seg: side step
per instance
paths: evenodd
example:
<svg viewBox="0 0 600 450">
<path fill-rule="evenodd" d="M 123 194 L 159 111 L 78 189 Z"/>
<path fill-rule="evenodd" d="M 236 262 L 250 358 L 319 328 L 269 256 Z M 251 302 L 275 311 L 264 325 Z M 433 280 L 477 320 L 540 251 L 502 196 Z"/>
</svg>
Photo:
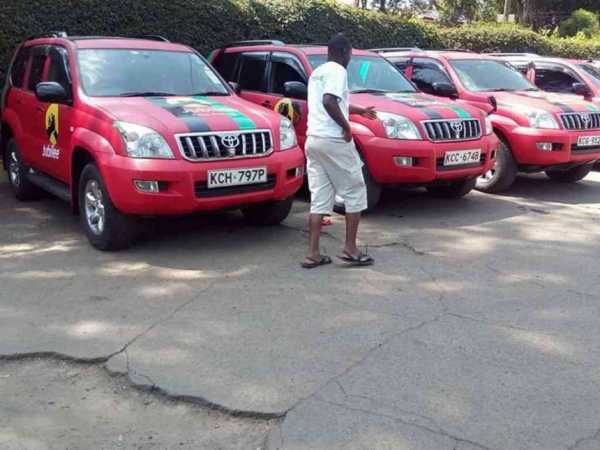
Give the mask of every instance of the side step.
<svg viewBox="0 0 600 450">
<path fill-rule="evenodd" d="M 40 172 L 30 170 L 27 175 L 27 177 L 31 183 L 66 202 L 71 202 L 71 194 L 68 185 Z"/>
</svg>

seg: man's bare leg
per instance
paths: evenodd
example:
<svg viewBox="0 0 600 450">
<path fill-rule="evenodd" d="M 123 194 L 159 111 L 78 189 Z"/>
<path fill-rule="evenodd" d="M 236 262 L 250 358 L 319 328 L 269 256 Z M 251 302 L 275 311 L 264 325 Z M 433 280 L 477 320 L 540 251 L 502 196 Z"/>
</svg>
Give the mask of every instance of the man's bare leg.
<svg viewBox="0 0 600 450">
<path fill-rule="evenodd" d="M 346 213 L 345 217 L 346 223 L 346 240 L 344 250 L 345 253 L 351 256 L 356 257 L 360 254 L 360 252 L 357 246 L 357 234 L 360 221 L 361 217 L 361 213 L 360 212 L 356 213 Z"/>
<path fill-rule="evenodd" d="M 313 261 L 318 261 L 321 259 L 320 246 L 320 237 L 322 225 L 322 221 L 324 216 L 323 214 L 309 214 L 309 252 L 307 258 Z"/>
</svg>

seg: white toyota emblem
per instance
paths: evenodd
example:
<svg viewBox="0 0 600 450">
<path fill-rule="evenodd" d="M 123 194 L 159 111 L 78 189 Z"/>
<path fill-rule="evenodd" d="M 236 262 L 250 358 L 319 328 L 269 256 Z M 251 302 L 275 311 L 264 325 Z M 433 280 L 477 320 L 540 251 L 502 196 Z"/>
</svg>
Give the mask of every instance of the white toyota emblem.
<svg viewBox="0 0 600 450">
<path fill-rule="evenodd" d="M 226 135 L 221 138 L 221 141 L 224 147 L 228 149 L 236 149 L 240 142 L 240 140 L 238 136 L 234 135 Z"/>
<path fill-rule="evenodd" d="M 456 139 L 460 139 L 460 135 L 464 128 L 463 123 L 460 121 L 453 121 L 455 122 L 451 122 L 451 127 L 455 133 Z"/>
<path fill-rule="evenodd" d="M 585 113 L 580 115 L 580 118 L 583 123 L 585 129 L 590 128 L 591 118 L 590 114 Z"/>
</svg>

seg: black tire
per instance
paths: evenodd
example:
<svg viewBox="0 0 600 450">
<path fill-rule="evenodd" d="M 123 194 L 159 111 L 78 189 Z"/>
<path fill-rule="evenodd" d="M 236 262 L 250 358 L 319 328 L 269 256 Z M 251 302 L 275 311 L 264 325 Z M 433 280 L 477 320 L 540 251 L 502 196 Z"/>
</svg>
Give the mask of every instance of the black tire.
<svg viewBox="0 0 600 450">
<path fill-rule="evenodd" d="M 137 236 L 138 228 L 136 220 L 132 217 L 124 214 L 117 210 L 110 198 L 106 189 L 100 173 L 95 164 L 91 163 L 85 166 L 81 174 L 78 191 L 80 217 L 81 223 L 92 246 L 101 251 L 113 251 L 123 249 L 131 246 Z M 86 200 L 86 193 L 95 186 L 100 201 L 103 206 L 103 226 L 94 229 L 93 221 L 88 214 Z M 97 206 L 95 210 L 98 211 Z"/>
<path fill-rule="evenodd" d="M 557 182 L 566 183 L 573 183 L 579 181 L 583 179 L 590 173 L 594 166 L 594 164 L 587 164 L 579 166 L 573 168 L 564 170 L 556 169 L 546 170 L 545 172 L 548 177 L 552 180 Z"/>
<path fill-rule="evenodd" d="M 15 197 L 20 201 L 27 201 L 39 199 L 43 196 L 43 191 L 28 180 L 27 175 L 28 169 L 23 163 L 20 154 L 20 152 L 14 139 L 12 138 L 7 142 L 6 153 L 6 162 L 8 173 L 8 180 Z"/>
<path fill-rule="evenodd" d="M 274 201 L 250 206 L 242 209 L 242 212 L 247 222 L 252 225 L 257 226 L 274 226 L 278 225 L 287 218 L 291 210 L 293 203 L 293 198 L 292 197 L 281 201 Z"/>
<path fill-rule="evenodd" d="M 496 160 L 493 169 L 483 176 L 477 179 L 475 188 L 480 191 L 487 193 L 498 193 L 509 189 L 514 182 L 518 172 L 518 167 L 515 161 L 510 148 L 506 142 L 502 141 L 496 153 Z"/>
<path fill-rule="evenodd" d="M 382 193 L 382 186 L 375 181 L 371 175 L 366 164 L 364 164 L 362 169 L 366 187 L 367 193 L 367 210 L 363 213 L 368 213 L 374 209 L 380 201 Z M 336 200 L 334 206 L 334 211 L 339 214 L 345 214 L 345 204 L 336 197 Z"/>
<path fill-rule="evenodd" d="M 434 196 L 442 198 L 451 198 L 455 199 L 462 198 L 474 189 L 476 184 L 476 178 L 470 178 L 466 179 L 463 179 L 453 182 L 448 185 L 437 186 L 433 186 L 427 187 L 427 191 Z"/>
</svg>

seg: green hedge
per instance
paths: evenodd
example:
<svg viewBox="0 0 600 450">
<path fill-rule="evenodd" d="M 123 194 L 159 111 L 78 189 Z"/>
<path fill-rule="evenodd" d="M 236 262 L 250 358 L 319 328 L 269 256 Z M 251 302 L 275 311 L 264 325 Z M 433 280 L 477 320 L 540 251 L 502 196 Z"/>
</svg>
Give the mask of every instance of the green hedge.
<svg viewBox="0 0 600 450">
<path fill-rule="evenodd" d="M 466 48 L 476 51 L 530 51 L 546 54 L 587 58 L 600 55 L 600 40 L 589 40 L 550 38 L 516 26 L 473 25 L 449 29 L 418 21 L 341 6 L 332 0 L 79 0 L 29 0 L 25 1 L 3 1 L 0 5 L 0 79 L 4 79 L 4 72 L 16 45 L 28 35 L 50 30 L 65 29 L 71 34 L 110 35 L 162 34 L 172 40 L 193 46 L 203 53 L 233 40 L 259 38 L 281 38 L 288 42 L 326 42 L 332 34 L 344 30 L 357 47 L 417 46 L 424 48 Z"/>
</svg>

